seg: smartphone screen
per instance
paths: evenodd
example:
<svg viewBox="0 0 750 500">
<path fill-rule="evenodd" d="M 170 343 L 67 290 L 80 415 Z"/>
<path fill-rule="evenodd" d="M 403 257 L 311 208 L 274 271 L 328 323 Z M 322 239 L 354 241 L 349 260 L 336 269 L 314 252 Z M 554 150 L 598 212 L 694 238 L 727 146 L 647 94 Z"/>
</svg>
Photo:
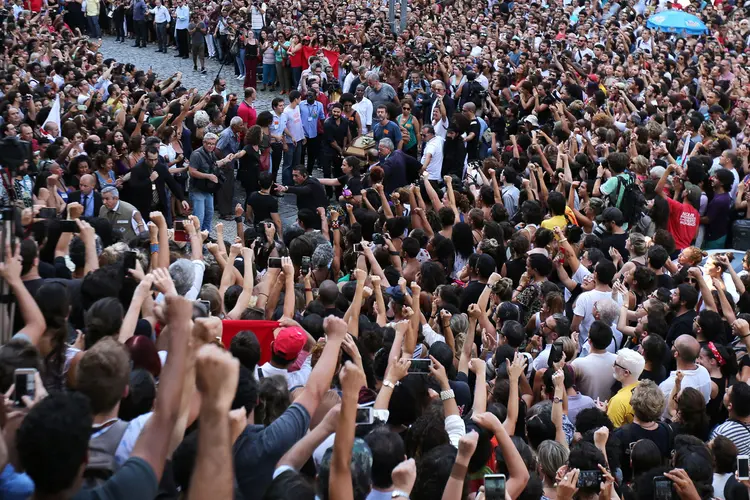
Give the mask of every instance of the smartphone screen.
<svg viewBox="0 0 750 500">
<path fill-rule="evenodd" d="M 355 422 L 357 425 L 364 424 L 373 424 L 373 408 L 369 406 L 366 407 L 360 406 L 357 409 Z"/>
<path fill-rule="evenodd" d="M 601 471 L 597 470 L 587 470 L 585 471 L 580 471 L 577 486 L 579 488 L 590 487 L 599 487 L 602 479 Z"/>
<path fill-rule="evenodd" d="M 14 373 L 15 395 L 14 401 L 16 406 L 25 406 L 22 400 L 23 396 L 27 396 L 34 400 L 35 394 L 35 379 L 36 369 L 30 368 L 25 369 L 16 369 Z"/>
<path fill-rule="evenodd" d="M 737 464 L 738 476 L 740 480 L 746 480 L 750 479 L 750 458 L 746 455 L 739 455 L 737 458 Z"/>
<path fill-rule="evenodd" d="M 549 366 L 552 366 L 552 363 L 558 363 L 562 359 L 563 353 L 563 348 L 562 343 L 554 342 L 551 347 L 549 356 L 548 361 Z"/>
<path fill-rule="evenodd" d="M 39 214 L 38 213 L 39 218 L 48 219 L 55 219 L 57 216 L 57 210 L 54 208 L 45 207 L 40 209 Z"/>
<path fill-rule="evenodd" d="M 136 264 L 137 254 L 135 251 L 126 251 L 124 254 L 124 272 L 127 277 L 128 273 L 129 275 L 128 270 L 136 268 Z"/>
<path fill-rule="evenodd" d="M 357 253 L 361 252 L 362 250 L 362 245 L 359 243 L 355 243 L 353 246 L 353 251 Z"/>
<path fill-rule="evenodd" d="M 672 484 L 671 480 L 665 477 L 653 477 L 654 493 L 654 500 L 672 500 Z"/>
<path fill-rule="evenodd" d="M 180 220 L 176 220 L 174 223 L 174 241 L 178 241 L 182 242 L 187 241 L 187 237 L 186 233 L 184 229 L 184 221 Z"/>
<path fill-rule="evenodd" d="M 302 275 L 306 275 L 309 273 L 311 264 L 311 258 L 305 255 L 302 259 L 300 268 L 301 270 Z"/>
<path fill-rule="evenodd" d="M 411 359 L 411 364 L 408 371 L 410 373 L 420 373 L 429 374 L 432 363 L 431 359 L 423 359 Z"/>
<path fill-rule="evenodd" d="M 506 496 L 505 494 L 506 484 L 506 479 L 504 474 L 489 474 L 484 476 L 485 496 L 487 500 L 505 500 Z"/>
<path fill-rule="evenodd" d="M 61 232 L 75 233 L 79 233 L 79 228 L 75 220 L 64 220 L 60 221 L 61 227 Z"/>
<path fill-rule="evenodd" d="M 268 267 L 271 268 L 281 268 L 281 258 L 279 257 L 270 257 L 268 260 Z"/>
</svg>

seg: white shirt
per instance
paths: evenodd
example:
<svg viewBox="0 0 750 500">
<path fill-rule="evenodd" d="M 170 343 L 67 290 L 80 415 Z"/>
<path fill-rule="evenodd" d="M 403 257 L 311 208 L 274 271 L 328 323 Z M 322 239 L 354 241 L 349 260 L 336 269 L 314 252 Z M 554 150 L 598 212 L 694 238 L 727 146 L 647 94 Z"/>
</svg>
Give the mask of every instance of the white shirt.
<svg viewBox="0 0 750 500">
<path fill-rule="evenodd" d="M 176 21 L 175 28 L 179 30 L 188 29 L 189 23 L 190 8 L 186 5 L 182 5 L 176 9 Z"/>
<path fill-rule="evenodd" d="M 606 292 L 595 290 L 582 293 L 577 299 L 574 308 L 574 314 L 583 318 L 579 326 L 579 347 L 583 345 L 588 339 L 588 334 L 590 326 L 595 320 L 593 314 L 593 309 L 596 302 L 603 299 L 612 299 L 612 293 L 608 291 Z M 621 296 L 618 295 L 618 306 L 622 301 Z"/>
<path fill-rule="evenodd" d="M 154 16 L 154 22 L 158 24 L 159 23 L 167 23 L 171 21 L 171 16 L 168 9 L 163 5 L 152 8 L 150 11 Z"/>
<path fill-rule="evenodd" d="M 710 375 L 704 367 L 696 364 L 696 369 L 692 370 L 680 370 L 684 375 L 681 385 L 682 389 L 689 387 L 695 388 L 701 392 L 707 404 L 710 400 L 711 390 L 711 380 Z M 676 371 L 672 371 L 667 379 L 662 382 L 659 386 L 665 396 L 666 401 L 668 402 L 675 384 L 676 376 Z M 665 405 L 664 416 L 668 417 L 668 405 Z"/>
<path fill-rule="evenodd" d="M 427 169 L 429 180 L 440 180 L 442 171 L 444 138 L 436 136 L 426 143 L 424 150 L 422 161 L 424 162 L 427 154 L 431 154 L 430 162 L 427 166 L 426 171 Z"/>
<path fill-rule="evenodd" d="M 274 367 L 268 362 L 260 367 L 260 369 L 264 377 L 269 377 L 277 375 L 282 375 L 286 377 L 289 389 L 299 386 L 304 386 L 307 382 L 312 370 L 311 360 L 311 356 L 308 355 L 300 369 L 294 372 L 290 372 L 286 369 Z"/>
<path fill-rule="evenodd" d="M 585 357 L 581 358 L 576 358 L 571 364 L 575 370 L 577 387 L 581 393 L 590 397 L 594 400 L 598 398 L 602 401 L 608 400 L 611 395 L 611 387 L 614 383 L 613 370 L 613 366 L 618 356 L 609 352 L 603 353 L 592 353 Z"/>
<path fill-rule="evenodd" d="M 287 128 L 295 143 L 300 141 L 305 137 L 301 119 L 299 106 L 292 108 L 291 106 L 287 106 L 283 113 L 286 117 L 287 121 Z M 290 142 L 288 138 L 287 136 L 287 142 Z"/>
<path fill-rule="evenodd" d="M 363 135 L 367 133 L 371 130 L 372 125 L 373 105 L 371 101 L 367 98 L 363 97 L 361 101 L 357 102 L 352 106 L 355 111 L 359 114 L 362 127 L 362 133 Z"/>
<path fill-rule="evenodd" d="M 548 361 L 549 355 L 551 351 L 552 343 L 548 343 L 542 351 L 537 356 L 532 363 L 532 368 L 537 371 L 548 368 Z"/>
</svg>

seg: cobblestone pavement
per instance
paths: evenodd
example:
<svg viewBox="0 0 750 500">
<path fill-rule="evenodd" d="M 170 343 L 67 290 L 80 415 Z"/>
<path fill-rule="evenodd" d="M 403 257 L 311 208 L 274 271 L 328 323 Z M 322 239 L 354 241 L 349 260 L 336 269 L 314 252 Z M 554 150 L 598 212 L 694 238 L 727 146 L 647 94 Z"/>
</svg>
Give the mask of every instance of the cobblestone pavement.
<svg viewBox="0 0 750 500">
<path fill-rule="evenodd" d="M 164 79 L 178 72 L 182 72 L 182 83 L 187 88 L 195 88 L 200 92 L 205 92 L 209 90 L 220 69 L 220 65 L 216 60 L 206 59 L 206 76 L 192 69 L 192 59 L 182 59 L 174 56 L 178 52 L 171 48 L 167 54 L 157 53 L 157 46 L 153 43 L 144 48 L 133 47 L 133 40 L 128 40 L 124 43 L 115 42 L 115 37 L 105 36 L 100 50 L 106 59 L 113 58 L 122 63 L 132 63 L 139 69 L 146 70 L 150 67 L 159 78 Z M 279 201 L 279 209 L 284 227 L 293 224 L 296 220 L 296 195 L 284 195 Z M 226 81 L 229 93 L 235 93 L 242 99 L 244 93 L 243 82 L 236 79 L 234 66 L 224 65 L 220 74 Z M 270 110 L 272 99 L 280 95 L 276 92 L 259 92 L 255 105 L 258 111 Z M 236 230 L 234 223 L 224 223 L 225 239 L 233 242 Z M 244 204 L 245 192 L 238 182 L 235 182 L 235 202 Z M 212 222 L 214 226 L 220 219 L 217 211 Z M 216 236 L 213 229 L 212 236 Z"/>
</svg>

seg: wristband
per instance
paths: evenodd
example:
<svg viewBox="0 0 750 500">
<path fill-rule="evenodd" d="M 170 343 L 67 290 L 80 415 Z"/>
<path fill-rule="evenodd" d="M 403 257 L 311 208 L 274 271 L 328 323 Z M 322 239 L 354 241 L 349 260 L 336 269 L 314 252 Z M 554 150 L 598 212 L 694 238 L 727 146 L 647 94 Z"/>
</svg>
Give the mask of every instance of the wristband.
<svg viewBox="0 0 750 500">
<path fill-rule="evenodd" d="M 236 223 L 241 223 L 243 222 L 243 218 L 240 216 L 236 216 L 234 219 Z"/>
<path fill-rule="evenodd" d="M 151 253 L 155 253 L 159 251 L 159 245 L 158 243 L 156 244 L 152 244 L 150 245 L 150 249 Z"/>
<path fill-rule="evenodd" d="M 403 491 L 399 490 L 394 490 L 391 495 L 392 500 L 393 499 L 398 498 L 405 498 L 406 500 L 410 500 L 409 494 Z"/>
<path fill-rule="evenodd" d="M 339 229 L 339 222 L 337 221 L 332 221 L 331 226 L 332 229 Z"/>
<path fill-rule="evenodd" d="M 564 238 L 558 241 L 560 242 L 557 243 L 563 243 L 568 241 L 568 239 L 566 238 Z"/>
<path fill-rule="evenodd" d="M 395 251 L 391 251 L 390 254 L 392 256 L 398 256 L 400 255 L 399 252 Z"/>
<path fill-rule="evenodd" d="M 450 390 L 444 390 L 440 392 L 440 397 L 442 401 L 450 400 L 455 398 L 455 394 L 453 390 L 449 389 Z"/>
<path fill-rule="evenodd" d="M 305 288 L 304 291 L 307 292 L 312 292 L 312 288 Z"/>
</svg>

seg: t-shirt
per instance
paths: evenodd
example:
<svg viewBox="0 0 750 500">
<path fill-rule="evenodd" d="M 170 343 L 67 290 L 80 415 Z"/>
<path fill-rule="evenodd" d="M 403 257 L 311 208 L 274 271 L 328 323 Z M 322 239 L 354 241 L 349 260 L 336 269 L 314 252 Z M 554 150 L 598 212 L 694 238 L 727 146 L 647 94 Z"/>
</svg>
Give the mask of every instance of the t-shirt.
<svg viewBox="0 0 750 500">
<path fill-rule="evenodd" d="M 583 345 L 588 339 L 588 332 L 591 325 L 594 321 L 593 309 L 596 302 L 605 299 L 612 299 L 612 293 L 603 291 L 592 290 L 582 293 L 577 299 L 574 308 L 574 314 L 583 318 L 580 323 L 579 328 L 579 347 Z M 618 304 L 621 304 L 622 299 L 618 295 Z"/>
<path fill-rule="evenodd" d="M 710 439 L 714 439 L 717 436 L 722 436 L 731 440 L 737 448 L 738 455 L 750 455 L 750 425 L 734 420 L 728 420 L 721 424 L 717 425 L 711 433 Z"/>
<path fill-rule="evenodd" d="M 627 232 L 616 234 L 608 233 L 603 236 L 600 247 L 606 258 L 610 259 L 609 254 L 610 248 L 615 248 L 620 254 L 626 263 L 629 259 L 629 253 L 625 246 L 629 236 Z"/>
<path fill-rule="evenodd" d="M 633 421 L 634 413 L 630 401 L 633 391 L 638 384 L 637 383 L 621 388 L 613 398 L 609 402 L 607 410 L 607 414 L 615 427 L 620 427 Z"/>
<path fill-rule="evenodd" d="M 729 193 L 723 193 L 715 195 L 708 205 L 705 216 L 708 217 L 710 222 L 706 226 L 705 241 L 710 241 L 718 239 L 726 235 L 729 227 L 729 218 L 731 202 L 731 198 Z"/>
<path fill-rule="evenodd" d="M 577 416 L 582 410 L 595 407 L 595 403 L 592 398 L 579 392 L 573 396 L 568 395 L 568 417 L 573 425 L 575 425 Z"/>
<path fill-rule="evenodd" d="M 564 215 L 559 215 L 546 219 L 541 222 L 541 226 L 546 229 L 553 231 L 555 227 L 559 227 L 563 229 L 567 228 L 568 222 Z"/>
<path fill-rule="evenodd" d="M 424 160 L 424 155 L 431 154 L 430 162 L 425 169 L 428 173 L 428 179 L 437 181 L 441 180 L 442 167 L 443 163 L 443 156 L 444 138 L 436 136 L 424 145 L 423 152 L 423 162 Z"/>
<path fill-rule="evenodd" d="M 305 407 L 297 403 L 294 403 L 285 410 L 283 414 L 267 427 L 260 425 L 248 425 L 243 431 L 235 442 L 233 449 L 236 484 L 240 491 L 244 500 L 262 499 L 268 487 L 272 481 L 273 473 L 277 462 L 294 444 L 305 436 L 310 423 L 310 415 Z M 139 498 L 153 498 L 153 495 L 149 497 L 144 496 Z"/>
<path fill-rule="evenodd" d="M 711 379 L 707 369 L 700 365 L 696 365 L 696 369 L 690 370 L 680 370 L 684 376 L 681 385 L 682 389 L 689 387 L 694 388 L 701 392 L 706 402 L 710 402 L 711 386 Z M 676 378 L 676 371 L 672 371 L 667 379 L 662 382 L 659 386 L 665 396 L 667 402 L 671 396 L 671 393 L 674 387 Z M 669 417 L 668 409 L 665 404 L 664 417 Z"/>
<path fill-rule="evenodd" d="M 611 394 L 611 387 L 614 381 L 613 374 L 613 366 L 617 356 L 609 352 L 604 353 L 592 353 L 587 356 L 573 360 L 572 365 L 576 374 L 576 384 L 581 393 L 587 395 L 593 399 L 599 398 L 602 402 L 609 399 Z"/>
<path fill-rule="evenodd" d="M 627 173 L 622 173 L 620 174 L 609 178 L 605 183 L 600 185 L 600 190 L 603 195 L 607 196 L 611 195 L 618 185 L 618 176 L 621 180 L 620 183 L 620 187 L 619 191 L 617 195 L 617 200 L 615 206 L 619 208 L 621 204 L 627 182 L 629 182 L 629 177 Z"/>
<path fill-rule="evenodd" d="M 397 97 L 397 93 L 392 86 L 386 83 L 381 83 L 381 87 L 379 91 L 377 91 L 373 88 L 368 86 L 365 90 L 365 97 L 371 101 L 373 112 L 373 118 L 377 118 L 377 107 L 382 104 L 387 104 L 393 102 L 395 97 Z"/>
<path fill-rule="evenodd" d="M 477 160 L 479 159 L 479 143 L 480 139 L 481 127 L 478 120 L 475 117 L 470 123 L 469 129 L 466 135 L 473 133 L 475 137 L 471 140 L 466 142 L 467 158 L 468 161 Z"/>
<path fill-rule="evenodd" d="M 352 196 L 356 196 L 361 194 L 362 188 L 362 183 L 360 178 L 356 176 L 348 176 L 344 175 L 337 178 L 343 189 L 347 189 L 352 192 Z"/>
<path fill-rule="evenodd" d="M 690 309 L 683 314 L 674 318 L 671 323 L 665 340 L 668 346 L 671 347 L 674 342 L 679 336 L 684 334 L 693 335 L 693 322 L 697 314 L 697 313 L 694 309 Z"/>
<path fill-rule="evenodd" d="M 104 484 L 96 488 L 79 491 L 72 500 L 103 500 L 148 499 L 155 498 L 158 491 L 158 480 L 151 466 L 144 460 L 136 456 L 126 461 L 120 469 Z"/>
<path fill-rule="evenodd" d="M 672 235 L 677 249 L 681 250 L 690 246 L 695 238 L 698 230 L 700 220 L 700 216 L 698 212 L 693 206 L 686 202 L 680 203 L 668 197 L 667 198 L 670 210 L 668 222 L 668 230 Z"/>
<path fill-rule="evenodd" d="M 630 477 L 630 444 L 638 441 L 642 439 L 648 439 L 654 442 L 658 447 L 663 459 L 670 458 L 673 438 L 668 424 L 663 423 L 659 423 L 657 428 L 648 431 L 639 425 L 631 423 L 614 430 L 613 434 L 620 442 L 621 458 L 620 462 L 623 469 L 623 473 L 624 477 Z"/>
<path fill-rule="evenodd" d="M 278 213 L 279 211 L 277 198 L 271 195 L 266 195 L 256 191 L 251 194 L 248 200 L 248 203 L 251 207 L 253 211 L 253 217 L 255 222 L 258 223 L 262 221 L 271 219 L 271 214 Z"/>
<path fill-rule="evenodd" d="M 187 26 L 189 31 L 195 29 L 192 33 L 191 37 L 191 41 L 193 46 L 199 46 L 204 43 L 205 36 L 202 30 L 207 30 L 206 24 L 202 21 L 198 23 L 191 23 Z"/>
<path fill-rule="evenodd" d="M 285 136 L 288 143 L 297 142 L 301 141 L 304 137 L 304 130 L 302 124 L 299 106 L 292 108 L 288 105 L 282 114 L 285 116 L 287 127 L 294 140 L 292 140 L 287 136 Z"/>
<path fill-rule="evenodd" d="M 397 149 L 399 143 L 402 139 L 402 133 L 397 124 L 392 121 L 388 121 L 384 126 L 379 122 L 373 123 L 373 137 L 377 144 L 382 138 L 389 138 Z"/>
</svg>

